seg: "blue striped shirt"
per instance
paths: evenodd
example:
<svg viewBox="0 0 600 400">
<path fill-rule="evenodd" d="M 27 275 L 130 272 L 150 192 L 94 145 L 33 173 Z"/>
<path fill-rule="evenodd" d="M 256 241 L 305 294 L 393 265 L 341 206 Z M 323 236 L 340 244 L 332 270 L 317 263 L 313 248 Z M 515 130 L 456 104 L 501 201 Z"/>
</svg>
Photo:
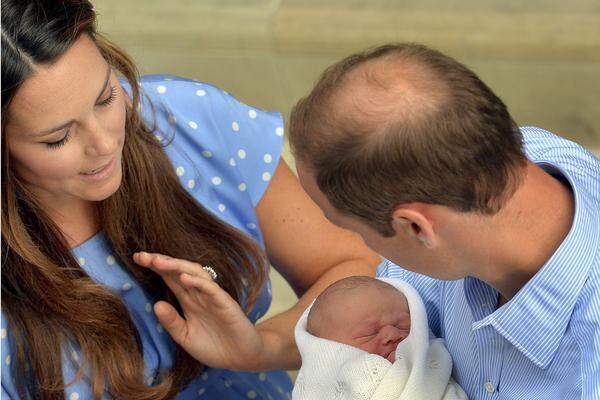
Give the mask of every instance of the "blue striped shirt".
<svg viewBox="0 0 600 400">
<path fill-rule="evenodd" d="M 430 327 L 436 335 L 445 339 L 454 363 L 453 375 L 471 399 L 545 399 L 573 399 L 600 400 L 600 160 L 577 144 L 538 128 L 528 127 L 522 129 L 527 157 L 548 172 L 568 182 L 572 188 L 575 200 L 575 214 L 570 232 L 556 251 L 533 277 L 508 303 L 496 309 L 498 292 L 480 280 L 470 277 L 455 281 L 441 281 L 406 270 L 385 260 L 378 269 L 378 276 L 401 278 L 412 284 L 420 293 L 426 305 Z"/>
</svg>

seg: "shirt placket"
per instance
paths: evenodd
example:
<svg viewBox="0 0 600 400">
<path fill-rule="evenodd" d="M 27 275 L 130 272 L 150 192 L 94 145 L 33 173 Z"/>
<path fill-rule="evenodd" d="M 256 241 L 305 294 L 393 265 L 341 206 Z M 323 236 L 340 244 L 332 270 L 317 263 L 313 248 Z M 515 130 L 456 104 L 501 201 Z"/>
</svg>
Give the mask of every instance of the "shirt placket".
<svg viewBox="0 0 600 400">
<path fill-rule="evenodd" d="M 491 325 L 486 324 L 478 328 L 474 328 L 473 332 L 479 364 L 478 390 L 480 399 L 499 399 L 499 395 L 498 386 L 502 367 L 504 339 L 495 330 Z M 473 316 L 473 321 L 479 321 L 485 318 L 494 312 L 497 300 L 497 294 L 495 290 L 486 285 L 482 282 L 469 277 L 470 282 L 465 285 L 465 292 L 467 300 Z"/>
</svg>

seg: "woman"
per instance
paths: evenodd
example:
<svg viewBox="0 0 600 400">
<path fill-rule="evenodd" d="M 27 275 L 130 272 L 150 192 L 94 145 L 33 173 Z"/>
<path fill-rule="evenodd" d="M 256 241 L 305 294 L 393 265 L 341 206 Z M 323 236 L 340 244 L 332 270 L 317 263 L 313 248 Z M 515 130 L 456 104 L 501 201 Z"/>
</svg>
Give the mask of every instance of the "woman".
<svg viewBox="0 0 600 400">
<path fill-rule="evenodd" d="M 281 369 L 298 368 L 300 360 L 293 338 L 293 325 L 312 299 L 332 281 L 352 274 L 373 275 L 378 258 L 356 237 L 329 224 L 300 188 L 293 174 L 279 157 L 284 127 L 279 116 L 246 106 L 212 86 L 179 78 L 159 76 L 138 78 L 133 64 L 121 50 L 95 32 L 95 15 L 91 4 L 84 0 L 46 1 L 2 0 L 2 398 L 83 399 L 243 398 L 286 398 L 292 384 Z M 185 289 L 166 273 L 164 280 L 155 272 L 170 265 L 185 266 L 195 277 L 182 276 L 181 280 L 207 278 L 200 265 L 208 267 L 222 291 L 216 294 L 228 307 L 204 301 L 208 311 L 188 325 L 175 313 L 198 312 L 185 301 Z M 257 325 L 252 325 L 267 311 L 271 296 L 267 258 L 302 296 L 293 308 Z M 181 338 L 181 327 L 203 328 L 189 331 L 188 342 Z"/>
</svg>

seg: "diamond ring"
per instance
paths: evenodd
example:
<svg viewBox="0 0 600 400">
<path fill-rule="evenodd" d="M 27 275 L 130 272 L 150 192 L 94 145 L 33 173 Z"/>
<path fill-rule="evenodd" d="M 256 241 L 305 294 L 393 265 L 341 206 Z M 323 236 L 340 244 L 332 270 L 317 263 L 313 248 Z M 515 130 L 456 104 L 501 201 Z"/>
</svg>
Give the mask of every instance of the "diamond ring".
<svg viewBox="0 0 600 400">
<path fill-rule="evenodd" d="M 202 267 L 210 276 L 213 281 L 215 281 L 216 280 L 218 276 L 216 272 L 212 267 L 207 265 Z"/>
</svg>

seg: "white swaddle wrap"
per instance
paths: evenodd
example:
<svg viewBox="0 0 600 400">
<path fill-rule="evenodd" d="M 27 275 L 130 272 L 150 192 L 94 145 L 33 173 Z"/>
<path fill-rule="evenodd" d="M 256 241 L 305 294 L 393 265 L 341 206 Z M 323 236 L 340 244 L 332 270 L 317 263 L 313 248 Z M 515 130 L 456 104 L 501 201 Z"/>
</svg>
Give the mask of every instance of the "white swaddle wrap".
<svg viewBox="0 0 600 400">
<path fill-rule="evenodd" d="M 313 336 L 306 330 L 308 314 L 312 305 L 305 311 L 295 327 L 295 337 L 302 359 L 302 366 L 299 372 L 292 395 L 293 400 L 368 400 L 463 400 L 468 398 L 465 393 L 451 377 L 452 363 L 451 358 L 442 340 L 430 336 L 425 308 L 417 291 L 407 283 L 396 279 L 377 278 L 392 285 L 404 294 L 408 301 L 411 318 L 411 326 L 409 336 L 398 344 L 395 354 L 397 359 L 393 364 L 381 356 L 368 353 L 352 346 Z"/>
</svg>

